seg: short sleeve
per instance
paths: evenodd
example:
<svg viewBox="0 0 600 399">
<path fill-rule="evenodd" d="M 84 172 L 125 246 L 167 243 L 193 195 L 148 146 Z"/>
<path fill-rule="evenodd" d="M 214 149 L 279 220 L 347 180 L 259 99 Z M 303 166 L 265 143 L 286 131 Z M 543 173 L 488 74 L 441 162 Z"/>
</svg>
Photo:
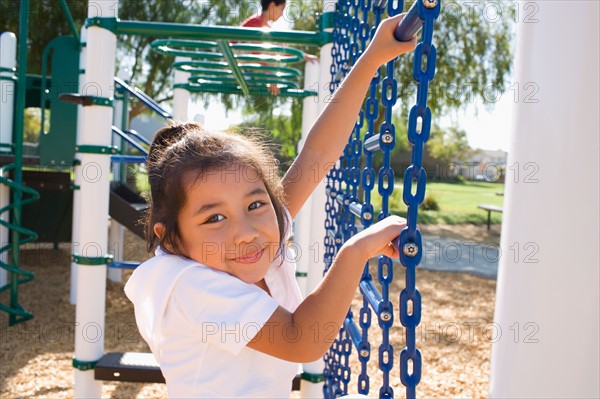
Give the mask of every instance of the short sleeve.
<svg viewBox="0 0 600 399">
<path fill-rule="evenodd" d="M 277 302 L 260 288 L 252 284 L 248 284 L 228 274 L 200 265 L 185 272 L 174 289 L 171 298 L 175 307 L 188 322 L 191 329 L 197 334 L 203 343 L 214 345 L 236 356 L 254 337 L 271 316 L 278 306 Z"/>
<path fill-rule="evenodd" d="M 243 27 L 254 28 L 261 28 L 262 26 L 262 21 L 260 15 L 255 15 L 242 22 L 241 26 Z"/>
</svg>

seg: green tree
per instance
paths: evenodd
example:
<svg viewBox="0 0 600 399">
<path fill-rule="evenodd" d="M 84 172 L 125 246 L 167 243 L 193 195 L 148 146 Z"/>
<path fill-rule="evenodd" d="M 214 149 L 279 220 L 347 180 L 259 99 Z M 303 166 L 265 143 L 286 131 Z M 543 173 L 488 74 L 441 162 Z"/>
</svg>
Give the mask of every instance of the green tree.
<svg viewBox="0 0 600 399">
<path fill-rule="evenodd" d="M 41 74 L 42 59 L 43 51 L 45 47 L 53 38 L 64 35 L 72 35 L 67 20 L 58 4 L 58 0 L 36 0 L 30 1 L 29 26 L 28 50 L 27 61 L 27 72 L 34 74 Z M 2 0 L 0 3 L 0 27 L 1 31 L 9 31 L 17 35 L 17 40 L 20 40 L 19 35 L 19 17 L 20 0 Z M 75 0 L 67 0 L 67 3 L 78 28 L 82 25 L 87 13 L 87 1 Z"/>
<path fill-rule="evenodd" d="M 509 2 L 495 2 L 491 8 L 490 3 L 484 0 L 475 0 L 468 2 L 442 2 L 442 9 L 434 30 L 434 43 L 437 52 L 436 63 L 436 75 L 429 89 L 428 104 L 434 116 L 441 116 L 455 110 L 463 109 L 479 100 L 489 109 L 493 109 L 495 102 L 499 100 L 498 96 L 506 91 L 512 66 L 513 55 L 511 45 L 513 29 L 514 4 Z M 411 53 L 397 62 L 395 76 L 398 81 L 398 98 L 410 99 L 401 103 L 402 111 L 405 116 L 416 97 L 416 89 L 412 72 L 415 53 Z"/>
<path fill-rule="evenodd" d="M 451 175 L 456 172 L 454 165 L 461 164 L 465 162 L 472 152 L 467 140 L 467 135 L 465 131 L 455 126 L 450 127 L 445 130 L 433 125 L 430 134 L 430 138 L 427 144 L 428 150 L 431 156 L 446 164 L 451 165 Z"/>
</svg>

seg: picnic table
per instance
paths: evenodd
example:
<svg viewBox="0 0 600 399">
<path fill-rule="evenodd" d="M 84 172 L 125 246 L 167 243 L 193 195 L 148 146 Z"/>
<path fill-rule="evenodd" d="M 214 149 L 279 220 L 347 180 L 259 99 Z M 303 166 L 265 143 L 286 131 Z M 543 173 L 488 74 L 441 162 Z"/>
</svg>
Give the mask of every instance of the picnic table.
<svg viewBox="0 0 600 399">
<path fill-rule="evenodd" d="M 503 212 L 503 208 L 499 206 L 487 204 L 482 204 L 478 205 L 478 208 L 488 211 L 487 228 L 488 232 L 490 230 L 491 218 L 491 213 L 493 212 L 497 212 L 501 213 Z"/>
</svg>

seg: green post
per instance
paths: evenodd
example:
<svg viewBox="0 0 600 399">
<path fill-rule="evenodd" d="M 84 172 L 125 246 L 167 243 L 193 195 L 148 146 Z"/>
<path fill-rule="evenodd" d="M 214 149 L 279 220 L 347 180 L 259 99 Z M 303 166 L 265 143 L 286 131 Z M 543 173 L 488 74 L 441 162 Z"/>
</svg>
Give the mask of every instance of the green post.
<svg viewBox="0 0 600 399">
<path fill-rule="evenodd" d="M 76 27 L 71 13 L 66 2 L 66 0 L 60 0 L 59 3 L 62 10 L 67 20 L 67 22 L 72 33 L 78 43 L 80 43 L 80 40 L 77 28 Z"/>
<path fill-rule="evenodd" d="M 239 84 L 244 95 L 247 96 L 249 93 L 248 87 L 242 72 L 239 67 L 236 60 L 234 55 L 230 47 L 228 42 L 223 40 L 218 40 L 217 43 L 233 74 L 236 80 Z"/>
<path fill-rule="evenodd" d="M 18 79 L 17 84 L 13 134 L 14 140 L 14 146 L 15 166 L 13 179 L 17 186 L 22 186 L 23 129 L 24 125 L 24 110 L 26 90 L 27 48 L 29 8 L 29 0 L 20 0 L 20 9 L 18 55 Z M 22 192 L 18 189 L 12 191 L 12 199 L 14 207 L 12 214 L 12 223 L 16 225 L 21 225 L 22 207 Z M 16 229 L 12 229 L 11 234 L 12 241 L 11 262 L 16 268 L 20 263 L 20 232 Z M 10 285 L 11 283 L 10 307 L 20 309 L 18 302 L 18 275 L 12 271 Z M 11 313 L 9 316 L 9 324 L 12 325 L 22 320 L 17 320 L 17 315 Z"/>
</svg>

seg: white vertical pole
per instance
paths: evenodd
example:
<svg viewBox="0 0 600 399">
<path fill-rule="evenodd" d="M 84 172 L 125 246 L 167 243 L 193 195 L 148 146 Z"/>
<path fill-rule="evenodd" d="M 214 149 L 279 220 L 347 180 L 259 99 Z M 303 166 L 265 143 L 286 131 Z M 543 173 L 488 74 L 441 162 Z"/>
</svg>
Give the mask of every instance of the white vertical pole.
<svg viewBox="0 0 600 399">
<path fill-rule="evenodd" d="M 79 215 L 76 219 L 80 224 L 75 242 L 79 243 L 78 253 L 82 256 L 90 258 L 101 258 L 107 254 L 107 230 L 110 172 L 110 157 L 106 154 L 79 152 L 76 157 L 82 162 L 76 173 L 81 174 Z M 91 266 L 79 262 L 77 269 L 75 348 L 74 362 L 81 363 L 98 361 L 102 356 L 104 349 L 104 335 L 106 272 L 106 264 Z M 116 45 L 116 36 L 106 29 L 90 26 L 87 31 L 86 72 L 86 84 L 82 91 L 83 94 L 109 98 L 113 98 Z M 113 109 L 109 106 L 90 105 L 82 109 L 83 120 L 78 136 L 78 145 L 98 146 L 107 147 L 111 145 L 111 126 Z M 82 370 L 76 368 L 74 378 L 75 384 L 74 397 L 79 398 L 100 397 L 102 392 L 101 382 L 94 380 L 94 370 Z M 117 17 L 118 0 L 97 1 L 89 0 L 88 17 Z"/>
<path fill-rule="evenodd" d="M 527 14 L 530 23 L 518 23 L 515 80 L 523 93 L 514 107 L 516 111 L 509 150 L 501 244 L 503 252 L 499 267 L 494 329 L 489 335 L 493 339 L 491 365 L 490 398 L 600 397 L 599 317 L 600 313 L 599 282 L 599 123 L 600 95 L 599 60 L 600 38 L 598 19 L 600 3 L 596 1 L 561 1 L 519 2 L 519 11 L 535 11 L 535 15 Z"/>
<path fill-rule="evenodd" d="M 323 180 L 313 192 L 309 200 L 311 204 L 309 205 L 310 213 L 309 218 L 310 222 L 309 245 L 308 250 L 303 256 L 309 258 L 308 262 L 310 266 L 306 286 L 307 292 L 311 292 L 319 283 L 323 277 L 324 265 L 323 261 L 325 230 L 324 222 L 327 216 L 325 209 L 327 198 L 325 190 L 327 181 Z M 321 46 L 319 59 L 318 98 L 317 113 L 321 112 L 326 104 L 326 99 L 330 96 L 329 85 L 331 79 L 330 68 L 332 61 L 331 52 L 333 45 L 329 43 Z M 300 397 L 311 398 L 323 397 L 323 382 L 312 383 L 302 379 Z M 317 375 L 323 375 L 324 361 L 320 359 L 314 362 L 303 364 L 303 372 Z M 337 0 L 325 0 L 323 4 L 323 14 L 330 12 L 335 12 Z M 320 169 L 329 167 L 331 165 L 313 165 Z M 314 173 L 310 169 L 301 173 Z M 303 221 L 307 218 L 302 214 Z"/>
<path fill-rule="evenodd" d="M 72 227 L 72 252 L 77 252 L 80 244 L 76 241 L 76 237 L 79 237 L 79 232 L 81 212 L 80 208 L 81 202 L 80 190 L 76 189 L 73 192 L 73 204 Z M 85 74 L 86 58 L 86 50 L 87 46 L 80 47 L 80 65 L 79 70 L 84 72 L 79 74 L 79 90 L 81 94 L 86 86 Z M 76 304 L 77 276 L 77 264 L 71 262 L 70 287 L 70 304 Z M 77 137 L 81 137 L 84 115 L 82 106 L 77 108 Z M 74 186 L 79 188 L 81 184 L 80 167 L 76 165 L 74 168 Z M 81 44 L 86 43 L 87 37 L 87 29 L 82 25 L 80 36 Z"/>
<path fill-rule="evenodd" d="M 294 225 L 294 240 L 297 246 L 297 270 L 299 274 L 298 281 L 303 297 L 310 293 L 307 290 L 307 278 L 310 266 L 313 261 L 314 256 L 311 256 L 311 244 L 310 235 L 312 222 L 310 218 L 312 214 L 312 200 L 309 198 L 299 212 L 296 217 Z M 319 102 L 317 96 L 304 97 L 302 111 L 302 136 L 298 144 L 298 152 L 300 152 L 304 144 L 305 140 L 319 113 Z M 319 86 L 320 63 L 317 60 L 312 62 L 306 62 L 304 74 L 304 90 L 313 90 Z M 299 179 L 301 173 L 310 173 L 313 171 L 297 171 Z M 319 275 L 322 276 L 322 270 Z"/>
<path fill-rule="evenodd" d="M 15 82 L 11 80 L 0 79 L 0 143 L 4 145 L 11 145 L 13 142 L 13 122 L 15 95 Z M 17 43 L 15 34 L 10 32 L 5 32 L 0 35 L 0 68 L 5 68 L 12 69 L 16 67 L 16 49 Z M 0 208 L 7 206 L 10 200 L 10 189 L 4 185 L 0 185 Z M 8 244 L 9 233 L 7 228 L 0 226 L 0 247 Z M 0 268 L 0 286 L 7 284 L 7 271 Z M 0 76 L 5 77 L 11 77 L 15 75 L 13 72 L 5 71 L 0 71 Z M 7 263 L 7 252 L 0 253 L 0 259 L 3 263 Z M 5 221 L 9 221 L 9 211 L 2 213 L 0 218 Z M 7 153 L 12 153 L 10 147 L 1 146 L 0 152 Z"/>
<path fill-rule="evenodd" d="M 177 121 L 188 121 L 189 119 L 188 113 L 190 94 L 187 90 L 179 88 L 174 88 L 173 93 L 173 119 Z M 174 69 L 174 84 L 183 83 L 187 83 L 190 73 L 181 71 L 177 69 Z M 187 57 L 176 57 L 175 61 L 178 62 L 191 60 Z"/>
<path fill-rule="evenodd" d="M 124 227 L 114 219 L 111 218 L 109 229 L 109 247 L 112 251 L 109 252 L 114 256 L 114 261 L 123 261 L 124 233 Z M 125 103 L 122 99 L 115 99 L 113 118 L 113 125 L 117 127 L 123 131 L 127 129 L 123 122 L 123 114 Z M 118 282 L 122 282 L 122 270 L 117 268 L 108 268 L 108 277 L 110 281 Z M 128 68 L 121 68 L 118 73 L 118 77 L 125 82 L 129 81 L 131 75 Z M 120 172 L 122 165 L 116 162 L 113 166 L 113 180 L 118 180 L 120 176 Z M 122 139 L 118 136 L 112 135 L 113 146 L 121 148 Z M 123 95 L 128 95 L 124 93 Z"/>
</svg>

